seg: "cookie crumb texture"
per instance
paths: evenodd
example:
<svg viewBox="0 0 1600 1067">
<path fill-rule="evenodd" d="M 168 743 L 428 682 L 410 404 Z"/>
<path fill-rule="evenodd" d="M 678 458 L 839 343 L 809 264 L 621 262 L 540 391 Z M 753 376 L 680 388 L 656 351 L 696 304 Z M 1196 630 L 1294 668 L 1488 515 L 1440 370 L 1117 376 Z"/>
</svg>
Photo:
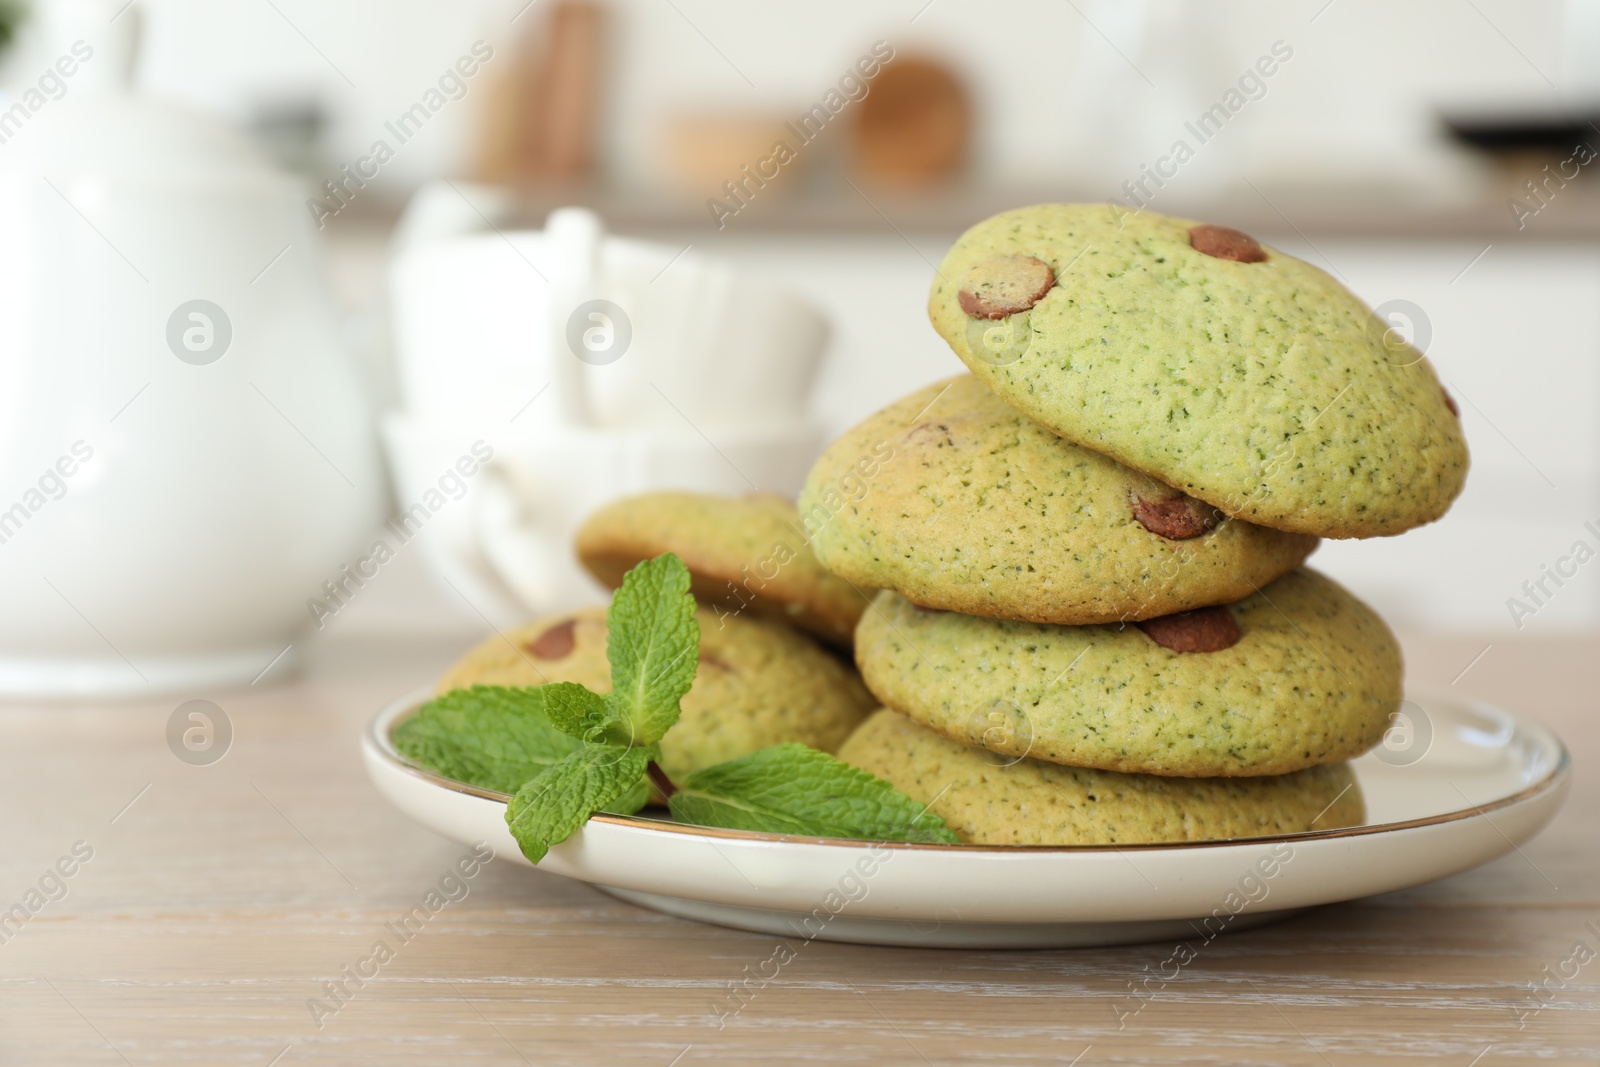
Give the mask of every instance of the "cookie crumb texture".
<svg viewBox="0 0 1600 1067">
<path fill-rule="evenodd" d="M 1276 775 L 1356 757 L 1379 743 L 1402 699 L 1402 665 L 1399 645 L 1381 618 L 1326 576 L 1302 568 L 1228 608 L 1242 634 L 1236 645 L 1214 652 L 1176 652 L 1162 647 L 1135 626 L 1052 626 L 921 611 L 897 594 L 882 592 L 858 628 L 856 655 L 867 685 L 882 703 L 962 744 L 1079 767 L 1189 777 Z"/>
<path fill-rule="evenodd" d="M 1139 501 L 1184 501 L 1181 493 L 1102 455 L 1059 438 L 1006 404 L 970 374 L 918 390 L 874 415 L 833 442 L 814 466 L 801 497 L 801 513 L 826 517 L 813 525 L 812 547 L 822 565 L 862 589 L 893 589 L 921 605 L 982 616 L 1067 624 L 1139 620 L 1240 599 L 1298 566 L 1317 545 L 1316 538 L 1276 531 L 1237 520 L 1191 519 L 1179 531 L 1142 517 Z M 870 479 L 850 478 L 860 457 L 877 449 L 892 450 Z M 855 487 L 855 493 L 836 492 L 841 483 Z"/>
<path fill-rule="evenodd" d="M 709 608 L 696 612 L 701 631 L 698 671 L 682 703 L 682 717 L 662 742 L 662 767 L 673 779 L 771 745 L 793 740 L 832 753 L 877 704 L 853 670 L 808 638 L 779 624 L 752 618 L 719 619 Z M 532 623 L 484 641 L 455 664 L 439 682 L 438 692 L 475 685 L 536 686 L 551 682 L 577 682 L 599 693 L 610 690 L 605 609 L 592 608 Z M 532 650 L 552 647 L 546 635 L 565 631 L 571 638 L 565 655 L 557 659 L 540 658 Z"/>
<path fill-rule="evenodd" d="M 1347 763 L 1328 764 L 1284 775 L 1248 778 L 1177 778 L 1066 767 L 1031 759 L 1007 758 L 956 743 L 887 709 L 875 712 L 840 748 L 839 758 L 886 781 L 939 816 L 965 843 L 998 845 L 1121 845 L 1227 840 L 1361 825 L 1366 817 L 1362 794 Z"/>
<path fill-rule="evenodd" d="M 687 492 L 658 492 L 620 499 L 594 512 L 576 536 L 576 552 L 587 571 L 611 589 L 619 588 L 627 571 L 640 562 L 671 551 L 680 557 L 692 574 L 691 591 L 699 603 L 736 615 L 747 613 L 783 620 L 841 648 L 850 648 L 854 628 L 868 602 L 863 594 L 824 569 L 814 557 L 794 503 L 773 493 L 755 493 L 739 498 Z"/>
<path fill-rule="evenodd" d="M 928 308 L 934 327 L 973 372 L 1010 403 L 1057 433 L 1167 482 L 1237 517 L 1284 530 L 1337 538 L 1393 535 L 1443 516 L 1465 481 L 1469 457 L 1460 424 L 1451 414 L 1433 368 L 1419 351 L 1385 347 L 1384 329 L 1362 302 L 1322 270 L 1273 249 L 1262 262 L 1238 262 L 1205 254 L 1191 245 L 1191 221 L 1097 205 L 1050 204 L 1002 213 L 968 230 L 947 253 L 933 281 Z M 958 281 L 979 263 L 1010 255 L 1033 256 L 1050 265 L 1057 282 L 1030 310 L 1031 342 L 1016 361 L 996 365 L 971 352 Z"/>
</svg>

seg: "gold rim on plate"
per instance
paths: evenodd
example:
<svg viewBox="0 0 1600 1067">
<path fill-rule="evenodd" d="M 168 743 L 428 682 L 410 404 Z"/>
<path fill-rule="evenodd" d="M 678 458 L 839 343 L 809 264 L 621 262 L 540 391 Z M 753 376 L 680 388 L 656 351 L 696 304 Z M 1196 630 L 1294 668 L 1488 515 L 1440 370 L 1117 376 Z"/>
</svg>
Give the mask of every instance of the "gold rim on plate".
<svg viewBox="0 0 1600 1067">
<path fill-rule="evenodd" d="M 991 845 L 888 842 L 843 838 L 802 836 L 744 831 L 613 814 L 595 814 L 589 821 L 646 831 L 743 841 L 801 843 L 860 848 L 868 847 L 936 851 L 958 849 L 967 854 L 990 852 L 997 854 L 1156 851 L 1172 851 L 1357 837 L 1427 827 L 1482 816 L 1528 801 L 1560 786 L 1570 772 L 1570 754 L 1559 737 L 1541 728 L 1560 756 L 1549 773 L 1515 793 L 1486 803 L 1414 819 L 1352 827 L 1207 841 L 1134 844 L 1058 845 Z M 393 731 L 419 710 L 424 699 L 411 695 L 382 710 L 367 727 L 367 739 L 387 762 L 409 775 L 457 793 L 506 804 L 512 796 L 451 779 L 410 762 L 393 744 Z M 1485 712 L 1492 709 L 1457 699 L 1451 703 Z"/>
</svg>

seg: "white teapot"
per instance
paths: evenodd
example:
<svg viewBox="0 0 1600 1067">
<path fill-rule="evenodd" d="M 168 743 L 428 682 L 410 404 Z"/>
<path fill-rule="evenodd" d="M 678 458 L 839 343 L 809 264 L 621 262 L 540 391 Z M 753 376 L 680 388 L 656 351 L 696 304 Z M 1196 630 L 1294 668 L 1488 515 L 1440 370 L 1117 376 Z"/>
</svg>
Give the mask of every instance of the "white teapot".
<svg viewBox="0 0 1600 1067">
<path fill-rule="evenodd" d="M 141 695 L 247 683 L 291 661 L 310 616 L 307 599 L 327 597 L 327 581 L 354 595 L 342 566 L 358 556 L 377 528 L 385 495 L 368 405 L 355 369 L 342 351 L 302 184 L 272 168 L 243 136 L 217 122 L 128 92 L 139 10 L 121 0 L 44 0 L 45 51 L 35 83 L 12 95 L 0 115 L 0 693 L 17 695 Z"/>
</svg>

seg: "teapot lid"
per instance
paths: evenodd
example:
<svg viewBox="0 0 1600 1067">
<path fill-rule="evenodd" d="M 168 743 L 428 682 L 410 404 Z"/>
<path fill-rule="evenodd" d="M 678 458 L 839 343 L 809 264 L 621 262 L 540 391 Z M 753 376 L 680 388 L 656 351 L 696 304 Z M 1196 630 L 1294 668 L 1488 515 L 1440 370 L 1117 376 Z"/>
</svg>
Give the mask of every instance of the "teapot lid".
<svg viewBox="0 0 1600 1067">
<path fill-rule="evenodd" d="M 45 64 L 39 77 L 17 89 L 9 108 L 0 111 L 0 135 L 7 147 L 0 157 L 0 173 L 194 181 L 251 178 L 288 181 L 249 138 L 225 122 L 185 107 L 135 94 L 131 85 L 142 25 L 139 5 L 128 0 L 44 0 L 36 9 Z M 25 79 L 33 70 L 22 68 Z"/>
</svg>

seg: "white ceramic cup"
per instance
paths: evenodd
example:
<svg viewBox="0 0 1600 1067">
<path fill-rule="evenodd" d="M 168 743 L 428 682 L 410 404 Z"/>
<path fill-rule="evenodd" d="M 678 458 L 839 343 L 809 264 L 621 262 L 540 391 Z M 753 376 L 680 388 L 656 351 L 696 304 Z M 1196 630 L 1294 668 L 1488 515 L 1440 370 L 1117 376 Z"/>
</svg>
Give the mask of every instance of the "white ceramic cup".
<svg viewBox="0 0 1600 1067">
<path fill-rule="evenodd" d="M 391 288 L 402 405 L 409 413 L 445 421 L 509 418 L 525 400 L 547 388 L 555 392 L 555 419 L 570 425 L 627 428 L 733 427 L 803 419 L 828 335 L 827 319 L 808 302 L 694 249 L 603 235 L 598 217 L 577 208 L 554 212 L 544 232 L 492 232 L 447 236 L 413 218 L 406 230 L 426 236 L 402 243 L 391 266 Z M 437 204 L 443 195 L 434 189 L 418 200 Z"/>
<path fill-rule="evenodd" d="M 655 490 L 674 489 L 736 495 L 758 490 L 795 495 L 821 445 L 820 428 L 801 420 L 714 431 L 708 438 L 687 427 L 614 431 L 544 423 L 488 437 L 464 423 L 450 424 L 393 413 L 384 420 L 383 431 L 402 513 L 439 486 L 440 478 L 478 443 L 493 454 L 466 482 L 459 498 L 432 512 L 414 536 L 433 574 L 443 581 L 468 616 L 481 616 L 502 629 L 537 615 L 601 601 L 605 591 L 582 570 L 572 550 L 575 532 L 595 509 L 619 497 Z"/>
</svg>

